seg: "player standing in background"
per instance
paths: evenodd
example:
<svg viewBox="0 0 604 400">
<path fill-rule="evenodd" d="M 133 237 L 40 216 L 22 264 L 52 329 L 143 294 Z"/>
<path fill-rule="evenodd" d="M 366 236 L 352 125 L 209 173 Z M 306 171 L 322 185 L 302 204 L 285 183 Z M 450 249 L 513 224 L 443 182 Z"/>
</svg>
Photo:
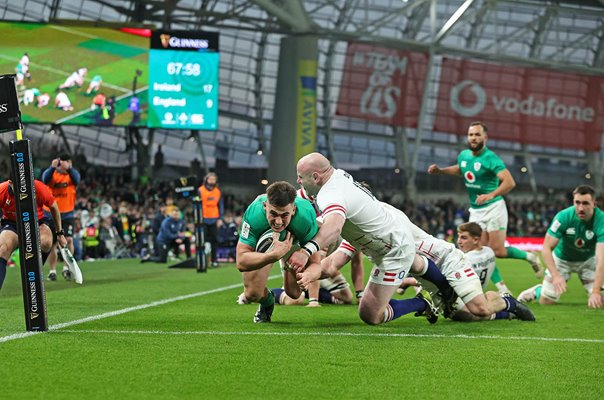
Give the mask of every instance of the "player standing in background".
<svg viewBox="0 0 604 400">
<path fill-rule="evenodd" d="M 507 233 L 508 214 L 504 198 L 502 196 L 510 192 L 516 185 L 514 179 L 504 163 L 493 151 L 486 147 L 488 129 L 483 122 L 477 121 L 470 124 L 467 134 L 467 142 L 468 148 L 459 153 L 457 164 L 443 168 L 439 167 L 435 164 L 429 165 L 428 174 L 441 174 L 455 176 L 462 175 L 470 201 L 470 222 L 477 222 L 483 230 L 482 244 L 493 249 L 497 257 L 526 260 L 531 266 L 538 277 L 542 276 L 543 268 L 538 256 L 511 246 L 506 248 L 504 245 Z M 492 276 L 493 281 L 501 292 L 509 292 L 502 279 L 497 267 Z"/>
<path fill-rule="evenodd" d="M 62 230 L 66 239 L 69 250 L 72 255 L 74 252 L 73 236 L 75 223 L 74 218 L 74 212 L 76 200 L 76 189 L 81 179 L 80 173 L 73 166 L 71 158 L 68 154 L 62 154 L 51 162 L 51 166 L 42 173 L 42 180 L 48 187 L 56 200 L 60 213 Z M 57 252 L 56 253 L 56 242 L 49 255 L 49 271 L 48 280 L 56 280 Z M 67 265 L 63 265 L 62 276 L 67 280 L 72 279 Z"/>
<path fill-rule="evenodd" d="M 438 317 L 428 292 L 421 292 L 416 298 L 401 300 L 391 299 L 397 288 L 409 272 L 415 259 L 415 252 L 413 238 L 398 213 L 393 212 L 376 199 L 370 191 L 344 171 L 333 167 L 327 158 L 319 153 L 312 153 L 301 158 L 297 164 L 297 181 L 304 189 L 309 196 L 314 196 L 318 207 L 322 212 L 323 222 L 317 235 L 298 251 L 294 252 L 288 261 L 292 268 L 299 269 L 305 265 L 309 257 L 319 252 L 319 250 L 336 242 L 340 236 L 354 247 L 368 256 L 374 264 L 372 272 L 359 305 L 359 316 L 366 324 L 375 325 L 385 323 L 412 312 L 417 316 L 425 315 L 430 323 L 435 323 Z M 443 292 L 450 293 L 452 290 L 446 279 L 435 266 L 427 265 L 424 275 L 427 279 L 435 283 Z"/>
<path fill-rule="evenodd" d="M 236 267 L 242 272 L 244 284 L 244 296 L 240 301 L 247 303 L 255 302 L 260 304 L 254 318 L 255 323 L 271 322 L 275 301 L 274 293 L 268 289 L 266 285 L 271 268 L 275 262 L 280 261 L 283 277 L 283 286 L 286 294 L 293 299 L 298 299 L 303 292 L 297 280 L 304 278 L 315 281 L 320 275 L 320 254 L 313 255 L 297 274 L 281 261 L 291 252 L 294 240 L 305 246 L 318 230 L 314 209 L 310 203 L 296 196 L 296 189 L 288 182 L 280 181 L 268 186 L 265 194 L 259 196 L 249 205 L 244 214 L 241 226 L 241 231 L 236 249 Z M 273 230 L 272 246 L 263 253 L 256 250 L 260 237 L 269 230 Z"/>
<path fill-rule="evenodd" d="M 2 224 L 0 228 L 0 289 L 5 279 L 7 262 L 19 244 L 19 239 L 17 234 L 16 217 L 16 209 L 12 176 L 12 167 L 11 169 L 11 180 L 0 183 L 0 207 L 2 211 Z M 60 245 L 64 246 L 67 242 L 63 234 L 59 208 L 50 190 L 40 180 L 34 180 L 34 185 L 36 196 L 38 221 L 39 221 L 40 244 L 42 256 L 42 263 L 44 264 L 53 246 L 53 233 L 50 226 L 51 223 L 48 218 L 44 216 L 43 206 L 49 207 L 56 229 L 57 239 Z"/>
<path fill-rule="evenodd" d="M 217 223 L 224 214 L 224 208 L 222 195 L 217 183 L 218 179 L 216 173 L 210 172 L 205 176 L 202 184 L 198 189 L 202 207 L 202 214 L 204 234 L 204 238 L 211 246 L 211 263 L 212 267 L 218 267 L 217 257 L 218 239 L 218 232 Z M 199 245 L 205 245 L 205 243 Z"/>
<path fill-rule="evenodd" d="M 604 298 L 602 294 L 604 283 L 604 212 L 596 206 L 595 190 L 589 185 L 580 185 L 573 190 L 573 205 L 561 211 L 555 216 L 546 233 L 542 252 L 547 268 L 546 275 L 542 283 L 524 291 L 519 295 L 518 300 L 527 302 L 538 299 L 540 304 L 545 305 L 556 304 L 559 300 L 561 295 L 566 292 L 571 273 L 577 273 L 589 297 L 588 302 L 588 308 L 601 308 L 604 304 Z"/>
</svg>

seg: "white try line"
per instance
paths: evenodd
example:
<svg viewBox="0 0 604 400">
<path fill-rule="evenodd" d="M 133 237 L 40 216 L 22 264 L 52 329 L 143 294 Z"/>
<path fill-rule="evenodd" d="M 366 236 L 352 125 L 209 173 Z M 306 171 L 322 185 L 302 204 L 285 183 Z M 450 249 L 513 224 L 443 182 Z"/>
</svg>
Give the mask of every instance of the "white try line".
<svg viewBox="0 0 604 400">
<path fill-rule="evenodd" d="M 604 340 L 598 339 L 572 338 L 536 337 L 516 336 L 476 335 L 469 335 L 459 334 L 455 335 L 445 334 L 421 334 L 389 333 L 363 333 L 341 332 L 273 332 L 251 331 L 235 331 L 231 332 L 219 331 L 157 331 L 129 330 L 62 330 L 58 333 L 80 333 L 103 334 L 123 334 L 146 335 L 238 335 L 261 336 L 319 336 L 336 337 L 340 336 L 345 337 L 393 337 L 416 338 L 448 339 L 497 340 L 535 341 L 556 342 L 597 343 L 604 343 Z"/>
<path fill-rule="evenodd" d="M 154 307 L 174 302 L 221 292 L 242 287 L 244 283 L 238 283 L 211 290 L 170 298 L 136 306 L 126 308 L 114 311 L 104 313 L 71 321 L 57 324 L 49 326 L 49 331 L 55 331 L 63 328 L 88 322 L 94 321 L 148 308 Z M 12 340 L 24 338 L 43 333 L 44 332 L 23 332 L 1 337 L 0 338 L 0 343 L 7 342 Z M 269 280 L 282 277 L 282 274 L 269 276 Z"/>
</svg>

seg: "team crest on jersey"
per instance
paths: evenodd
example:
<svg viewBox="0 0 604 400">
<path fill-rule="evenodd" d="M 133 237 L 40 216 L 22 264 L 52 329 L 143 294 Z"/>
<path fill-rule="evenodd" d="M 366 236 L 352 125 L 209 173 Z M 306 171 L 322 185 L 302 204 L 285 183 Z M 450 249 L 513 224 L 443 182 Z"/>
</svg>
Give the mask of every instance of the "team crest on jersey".
<svg viewBox="0 0 604 400">
<path fill-rule="evenodd" d="M 475 171 L 479 171 L 481 167 L 481 163 L 479 162 L 475 162 L 474 165 L 474 169 Z"/>
<path fill-rule="evenodd" d="M 467 166 L 467 162 L 465 160 L 461 162 L 461 167 L 464 168 Z"/>
<path fill-rule="evenodd" d="M 467 182 L 472 183 L 473 183 L 476 181 L 476 177 L 475 176 L 471 171 L 467 171 L 464 175 L 465 178 Z"/>
<path fill-rule="evenodd" d="M 461 277 L 461 274 L 458 272 L 455 273 L 455 277 L 458 281 Z"/>
<path fill-rule="evenodd" d="M 583 248 L 585 244 L 584 240 L 582 238 L 578 238 L 575 242 L 575 246 L 578 248 Z"/>
<path fill-rule="evenodd" d="M 586 230 L 585 234 L 587 239 L 589 240 L 593 239 L 594 235 L 594 232 L 590 230 Z"/>
</svg>

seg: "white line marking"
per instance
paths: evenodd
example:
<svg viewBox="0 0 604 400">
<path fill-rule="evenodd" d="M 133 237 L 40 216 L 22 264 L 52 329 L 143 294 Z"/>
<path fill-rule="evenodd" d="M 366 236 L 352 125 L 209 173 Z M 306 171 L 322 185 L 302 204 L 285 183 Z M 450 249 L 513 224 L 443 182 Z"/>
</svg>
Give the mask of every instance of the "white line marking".
<svg viewBox="0 0 604 400">
<path fill-rule="evenodd" d="M 86 333 L 109 334 L 130 334 L 153 335 L 237 335 L 282 336 L 340 336 L 363 337 L 395 337 L 428 338 L 440 339 L 442 338 L 500 340 L 506 340 L 560 342 L 597 343 L 604 343 L 604 340 L 598 339 L 572 338 L 534 337 L 514 336 L 476 335 L 469 335 L 459 334 L 455 335 L 443 334 L 416 334 L 394 333 L 363 333 L 341 332 L 273 332 L 235 331 L 231 332 L 217 331 L 167 331 L 117 330 L 61 330 L 60 333 Z"/>
<path fill-rule="evenodd" d="M 206 291 L 170 298 L 136 306 L 100 314 L 80 319 L 49 326 L 49 331 L 55 331 L 63 328 L 88 322 L 94 321 L 119 315 L 130 312 L 158 306 L 174 302 L 212 294 L 236 288 L 239 288 L 243 286 L 242 282 L 230 285 Z M 34 335 L 39 334 L 44 332 L 21 332 L 2 337 L 0 337 L 0 343 L 6 342 L 17 339 L 25 338 Z M 280 274 L 274 275 L 268 277 L 269 280 L 281 277 L 283 276 Z"/>
<path fill-rule="evenodd" d="M 75 118 L 92 111 L 89 107 L 85 109 L 80 111 L 69 115 L 56 121 L 55 124 L 60 124 L 64 122 Z M 131 95 L 131 93 L 126 93 L 116 98 L 116 102 L 126 97 Z M 146 86 L 141 88 L 137 89 L 135 93 L 140 93 L 140 92 L 148 89 L 148 86 Z"/>
<path fill-rule="evenodd" d="M 99 39 L 99 37 L 94 35 L 83 32 L 77 31 L 77 30 L 64 27 L 48 25 L 49 28 L 76 35 L 81 36 L 93 39 Z"/>
</svg>

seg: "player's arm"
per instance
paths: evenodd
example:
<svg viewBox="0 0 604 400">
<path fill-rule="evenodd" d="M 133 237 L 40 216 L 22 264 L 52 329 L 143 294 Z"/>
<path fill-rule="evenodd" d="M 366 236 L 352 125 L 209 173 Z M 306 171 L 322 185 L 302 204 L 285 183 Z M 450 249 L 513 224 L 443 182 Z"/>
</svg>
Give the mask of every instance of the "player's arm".
<svg viewBox="0 0 604 400">
<path fill-rule="evenodd" d="M 338 213 L 330 213 L 332 214 L 326 215 L 320 228 L 317 234 L 299 250 L 293 253 L 288 260 L 288 264 L 297 272 L 301 272 L 306 265 L 310 256 L 318 252 L 322 248 L 326 247 L 338 239 L 345 221 L 345 217 Z"/>
<path fill-rule="evenodd" d="M 330 255 L 321 261 L 321 278 L 331 278 L 337 275 L 338 271 L 347 263 L 350 261 L 351 257 L 350 255 L 344 252 L 336 250 Z"/>
<path fill-rule="evenodd" d="M 602 243 L 597 243 L 596 248 L 596 266 L 595 277 L 592 289 L 592 292 L 588 301 L 588 307 L 593 308 L 601 308 L 604 304 L 604 300 L 602 297 L 601 289 L 604 284 L 604 242 Z"/>
<path fill-rule="evenodd" d="M 553 255 L 553 251 L 559 242 L 559 239 L 547 233 L 545 236 L 542 252 L 543 259 L 546 265 L 551 277 L 551 282 L 553 285 L 557 294 L 561 294 L 565 292 L 567 287 L 566 280 L 561 275 L 557 269 L 554 260 Z"/>
<path fill-rule="evenodd" d="M 51 215 L 55 224 L 56 232 L 63 232 L 60 210 L 55 200 L 52 205 L 49 207 Z M 67 245 L 67 240 L 65 237 L 64 233 L 62 234 L 57 234 L 57 240 L 59 244 L 63 247 Z"/>
<path fill-rule="evenodd" d="M 310 257 L 306 267 L 303 272 L 296 274 L 297 284 L 302 288 L 306 290 L 312 282 L 315 282 L 319 280 L 321 276 L 321 256 L 319 252 L 317 252 Z"/>
<path fill-rule="evenodd" d="M 497 174 L 498 179 L 499 178 L 500 182 L 499 186 L 493 191 L 489 193 L 483 194 L 476 197 L 476 203 L 480 205 L 498 196 L 504 195 L 508 193 L 515 188 L 516 184 L 514 179 L 508 169 L 504 169 Z"/>
<path fill-rule="evenodd" d="M 433 165 L 430 165 L 427 172 L 430 174 L 441 175 L 460 176 L 461 174 L 461 170 L 457 164 L 442 168 L 438 167 L 439 166 L 435 164 L 431 164 Z"/>
<path fill-rule="evenodd" d="M 279 241 L 279 233 L 275 232 L 273 235 L 273 246 L 271 251 L 264 253 L 256 252 L 254 248 L 249 245 L 244 243 L 240 240 L 237 245 L 236 250 L 236 264 L 239 271 L 244 272 L 257 270 L 274 263 L 286 255 L 293 243 L 293 237 L 290 232 L 288 232 L 284 241 Z"/>
</svg>

